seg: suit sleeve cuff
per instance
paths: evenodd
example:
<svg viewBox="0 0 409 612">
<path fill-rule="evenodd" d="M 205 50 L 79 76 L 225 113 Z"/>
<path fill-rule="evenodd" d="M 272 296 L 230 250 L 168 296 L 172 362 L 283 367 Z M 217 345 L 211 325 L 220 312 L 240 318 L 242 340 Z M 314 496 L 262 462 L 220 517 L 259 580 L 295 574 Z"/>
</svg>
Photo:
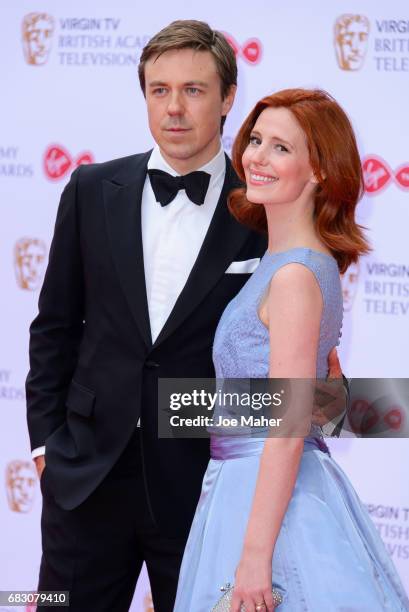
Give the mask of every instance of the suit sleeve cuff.
<svg viewBox="0 0 409 612">
<path fill-rule="evenodd" d="M 40 446 L 42 447 L 38 447 L 32 450 L 31 455 L 32 459 L 42 455 L 45 455 L 45 446 Z"/>
</svg>

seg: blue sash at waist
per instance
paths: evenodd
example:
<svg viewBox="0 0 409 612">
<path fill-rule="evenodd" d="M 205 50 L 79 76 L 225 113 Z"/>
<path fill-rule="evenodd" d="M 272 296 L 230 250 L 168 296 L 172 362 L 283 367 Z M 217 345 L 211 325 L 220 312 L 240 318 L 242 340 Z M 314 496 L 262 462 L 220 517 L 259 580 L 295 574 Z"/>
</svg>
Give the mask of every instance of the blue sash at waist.
<svg viewBox="0 0 409 612">
<path fill-rule="evenodd" d="M 263 450 L 265 438 L 253 438 L 245 436 L 211 436 L 210 445 L 211 459 L 224 460 L 233 459 L 256 455 L 260 455 Z M 315 437 L 309 437 L 304 439 L 304 452 L 315 450 L 320 450 L 329 454 L 329 450 L 323 438 Z"/>
</svg>

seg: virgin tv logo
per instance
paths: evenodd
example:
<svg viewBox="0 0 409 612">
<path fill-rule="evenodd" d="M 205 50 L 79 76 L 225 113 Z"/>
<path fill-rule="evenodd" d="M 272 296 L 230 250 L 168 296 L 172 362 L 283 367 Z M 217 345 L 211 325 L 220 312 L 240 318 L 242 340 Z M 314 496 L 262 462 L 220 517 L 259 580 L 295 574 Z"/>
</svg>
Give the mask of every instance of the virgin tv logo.
<svg viewBox="0 0 409 612">
<path fill-rule="evenodd" d="M 386 161 L 380 157 L 375 155 L 368 155 L 362 162 L 365 190 L 368 195 L 374 195 L 384 190 L 391 182 L 395 182 L 398 187 L 405 191 L 409 191 L 409 162 L 405 162 L 393 171 Z"/>
<path fill-rule="evenodd" d="M 43 160 L 44 171 L 48 179 L 54 181 L 62 179 L 68 172 L 82 164 L 89 164 L 94 162 L 94 157 L 92 153 L 88 151 L 80 153 L 74 157 L 61 145 L 52 144 L 46 149 Z"/>
<path fill-rule="evenodd" d="M 241 57 L 245 62 L 252 65 L 258 64 L 261 60 L 262 56 L 262 44 L 260 40 L 256 38 L 251 38 L 246 41 L 241 45 L 239 44 L 231 34 L 224 32 L 223 33 L 232 48 L 234 52 L 237 57 Z"/>
</svg>

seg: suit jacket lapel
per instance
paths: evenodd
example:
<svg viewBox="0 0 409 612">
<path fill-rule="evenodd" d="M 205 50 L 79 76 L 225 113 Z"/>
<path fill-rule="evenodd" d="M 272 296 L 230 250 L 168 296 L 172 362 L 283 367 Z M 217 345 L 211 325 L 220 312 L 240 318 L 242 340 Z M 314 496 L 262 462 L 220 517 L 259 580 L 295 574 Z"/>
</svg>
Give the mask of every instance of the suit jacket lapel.
<svg viewBox="0 0 409 612">
<path fill-rule="evenodd" d="M 147 347 L 151 347 L 152 344 L 146 290 L 144 268 L 141 223 L 141 207 L 142 195 L 150 152 L 136 156 L 126 169 L 114 176 L 112 180 L 103 180 L 103 190 L 108 234 L 110 238 L 110 245 L 118 277 L 126 298 L 142 337 Z"/>
<path fill-rule="evenodd" d="M 220 197 L 208 231 L 206 235 L 198 256 L 185 285 L 177 300 L 171 313 L 154 344 L 154 348 L 171 335 L 183 322 L 187 317 L 200 303 L 223 275 L 234 257 L 243 245 L 248 236 L 248 229 L 241 225 L 233 218 L 228 210 L 226 200 L 231 189 L 239 185 L 238 180 L 234 172 L 228 157 L 226 155 L 226 176 Z"/>
</svg>

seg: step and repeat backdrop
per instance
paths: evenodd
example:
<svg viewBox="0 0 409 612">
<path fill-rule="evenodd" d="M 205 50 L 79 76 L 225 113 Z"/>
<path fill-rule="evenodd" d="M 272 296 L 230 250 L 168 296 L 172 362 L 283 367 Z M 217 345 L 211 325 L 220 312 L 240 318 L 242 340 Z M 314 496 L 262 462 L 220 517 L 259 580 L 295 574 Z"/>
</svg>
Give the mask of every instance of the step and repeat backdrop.
<svg viewBox="0 0 409 612">
<path fill-rule="evenodd" d="M 325 88 L 342 104 L 352 120 L 358 137 L 365 178 L 365 195 L 359 207 L 359 219 L 367 228 L 373 251 L 344 275 L 345 311 L 342 340 L 339 351 L 344 372 L 350 377 L 408 378 L 409 314 L 409 134 L 407 110 L 409 97 L 409 13 L 407 1 L 374 2 L 370 0 L 296 1 L 261 0 L 253 6 L 243 0 L 192 2 L 158 0 L 152 8 L 135 0 L 81 2 L 77 0 L 23 0 L 0 5 L 2 51 L 0 55 L 1 78 L 0 188 L 1 196 L 0 253 L 1 304 L 0 331 L 0 589 L 36 589 L 41 552 L 40 531 L 41 497 L 37 476 L 32 462 L 26 428 L 24 383 L 28 368 L 28 327 L 37 311 L 38 296 L 44 274 L 60 194 L 74 167 L 147 150 L 152 146 L 144 102 L 137 78 L 137 67 L 142 48 L 152 35 L 176 18 L 203 19 L 226 34 L 236 53 L 239 69 L 238 96 L 223 133 L 223 144 L 228 154 L 239 125 L 258 98 L 279 89 L 297 86 Z M 355 397 L 350 410 L 350 432 L 343 439 L 330 441 L 333 454 L 347 472 L 371 514 L 409 591 L 409 442 L 403 437 L 409 430 L 403 406 L 381 391 L 373 401 Z M 369 428 L 387 423 L 399 439 L 359 439 L 354 436 L 364 408 L 371 418 L 364 421 Z M 132 606 L 132 611 L 153 611 L 146 572 L 139 581 Z"/>
</svg>

